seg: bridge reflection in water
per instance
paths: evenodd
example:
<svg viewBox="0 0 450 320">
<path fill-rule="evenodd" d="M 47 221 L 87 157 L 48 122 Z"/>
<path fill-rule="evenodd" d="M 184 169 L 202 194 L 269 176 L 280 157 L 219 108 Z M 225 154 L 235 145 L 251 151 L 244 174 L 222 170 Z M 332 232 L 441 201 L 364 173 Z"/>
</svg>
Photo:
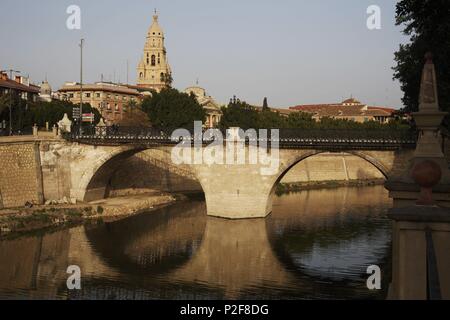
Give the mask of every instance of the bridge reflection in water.
<svg viewBox="0 0 450 320">
<path fill-rule="evenodd" d="M 177 205 L 112 223 L 82 226 L 47 234 L 0 242 L 0 298 L 23 297 L 29 298 L 114 299 L 141 299 L 164 298 L 172 299 L 233 298 L 385 298 L 385 291 L 369 291 L 365 286 L 367 265 L 378 264 L 383 268 L 383 279 L 389 280 L 390 224 L 384 215 L 391 204 L 386 191 L 380 187 L 350 188 L 306 191 L 277 198 L 272 215 L 267 219 L 233 221 L 207 217 L 204 202 L 184 202 Z M 82 272 L 82 290 L 69 292 L 66 288 L 67 265 L 80 265 Z"/>
</svg>

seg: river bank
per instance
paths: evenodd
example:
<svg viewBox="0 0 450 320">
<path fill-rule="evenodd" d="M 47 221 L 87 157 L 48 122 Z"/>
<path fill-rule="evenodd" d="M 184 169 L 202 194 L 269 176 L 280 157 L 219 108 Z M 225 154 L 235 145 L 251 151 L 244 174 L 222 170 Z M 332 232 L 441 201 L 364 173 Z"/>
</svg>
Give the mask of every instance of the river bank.
<svg viewBox="0 0 450 320">
<path fill-rule="evenodd" d="M 324 181 L 308 182 L 286 183 L 281 183 L 277 185 L 276 192 L 277 195 L 281 195 L 286 194 L 299 192 L 307 190 L 328 189 L 338 188 L 343 187 L 361 187 L 368 186 L 383 185 L 385 181 L 384 179 L 368 179 L 366 180 L 334 180 Z"/>
<path fill-rule="evenodd" d="M 31 208 L 22 208 L 4 209 L 0 210 L 0 239 L 19 236 L 26 233 L 37 232 L 51 228 L 61 228 L 82 223 L 88 221 L 99 221 L 109 222 L 118 220 L 147 211 L 151 211 L 171 204 L 177 201 L 188 199 L 185 195 L 164 193 L 156 191 L 149 193 L 126 195 L 94 201 L 89 203 L 62 204 L 35 206 Z M 281 183 L 277 186 L 276 194 L 280 195 L 299 192 L 307 190 L 328 189 L 343 187 L 359 187 L 376 185 L 380 185 L 384 183 L 384 179 L 372 179 L 370 180 L 328 181 L 312 182 L 290 183 Z"/>
<path fill-rule="evenodd" d="M 22 234 L 45 229 L 63 227 L 81 223 L 88 221 L 96 221 L 101 220 L 107 222 L 123 219 L 132 215 L 138 214 L 144 211 L 151 211 L 173 203 L 177 201 L 186 199 L 185 195 L 156 192 L 136 195 L 131 195 L 105 199 L 88 203 L 57 205 L 50 205 L 34 206 L 31 208 L 22 208 L 4 209 L 0 210 L 0 238 L 11 237 L 18 236 Z"/>
</svg>

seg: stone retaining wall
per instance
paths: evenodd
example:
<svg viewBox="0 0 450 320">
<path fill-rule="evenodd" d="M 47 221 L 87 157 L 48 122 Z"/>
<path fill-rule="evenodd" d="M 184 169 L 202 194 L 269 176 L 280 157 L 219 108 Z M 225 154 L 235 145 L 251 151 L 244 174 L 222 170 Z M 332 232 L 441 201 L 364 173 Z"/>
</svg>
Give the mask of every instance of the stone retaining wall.
<svg viewBox="0 0 450 320">
<path fill-rule="evenodd" d="M 0 144 L 0 208 L 9 207 L 19 207 L 23 206 L 28 202 L 36 204 L 41 204 L 43 200 L 42 176 L 40 166 L 39 145 L 33 141 L 28 143 L 6 144 Z"/>
<path fill-rule="evenodd" d="M 355 156 L 343 153 L 336 154 L 324 153 L 306 159 L 294 166 L 284 177 L 281 181 L 281 183 L 289 183 L 331 181 L 367 180 L 381 179 L 385 178 L 378 169 L 365 160 Z"/>
</svg>

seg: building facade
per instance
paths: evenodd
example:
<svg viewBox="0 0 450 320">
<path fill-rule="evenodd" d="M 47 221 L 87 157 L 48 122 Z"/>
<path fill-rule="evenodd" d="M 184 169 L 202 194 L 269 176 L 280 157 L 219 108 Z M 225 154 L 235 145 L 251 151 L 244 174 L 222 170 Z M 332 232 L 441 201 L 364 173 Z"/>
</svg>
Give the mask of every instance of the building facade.
<svg viewBox="0 0 450 320">
<path fill-rule="evenodd" d="M 140 100 L 141 94 L 136 90 L 126 86 L 112 83 L 99 82 L 92 84 L 83 84 L 83 103 L 89 103 L 92 107 L 96 108 L 104 119 L 106 124 L 109 125 L 116 123 L 122 120 L 127 112 L 131 111 L 130 108 Z M 62 100 L 69 101 L 75 104 L 79 104 L 81 99 L 79 83 L 66 83 L 59 91 L 60 99 Z"/>
<path fill-rule="evenodd" d="M 203 108 L 206 112 L 206 117 L 205 128 L 212 128 L 217 127 L 222 117 L 222 113 L 221 109 L 219 105 L 212 97 L 207 94 L 205 89 L 198 86 L 194 86 L 187 88 L 184 92 L 188 94 L 194 94 L 198 102 Z"/>
<path fill-rule="evenodd" d="M 33 102 L 37 101 L 40 91 L 40 87 L 37 86 L 30 83 L 29 78 L 21 76 L 16 76 L 14 80 L 10 79 L 6 73 L 0 73 L 0 96 L 11 93 L 18 96 L 22 99 L 29 101 L 33 101 Z"/>
<path fill-rule="evenodd" d="M 291 110 L 304 112 L 312 114 L 313 119 L 320 122 L 320 119 L 327 117 L 329 118 L 347 120 L 362 123 L 370 121 L 375 121 L 383 124 L 387 123 L 394 118 L 395 109 L 386 107 L 368 106 L 353 98 L 350 98 L 340 103 L 328 104 L 300 105 L 288 108 Z"/>
<path fill-rule="evenodd" d="M 170 85 L 172 81 L 172 72 L 167 58 L 167 54 L 164 42 L 165 40 L 164 33 L 158 22 L 158 15 L 153 15 L 153 22 L 148 31 L 144 48 L 143 56 L 137 68 L 137 85 L 141 87 L 148 88 L 158 91 Z"/>
</svg>

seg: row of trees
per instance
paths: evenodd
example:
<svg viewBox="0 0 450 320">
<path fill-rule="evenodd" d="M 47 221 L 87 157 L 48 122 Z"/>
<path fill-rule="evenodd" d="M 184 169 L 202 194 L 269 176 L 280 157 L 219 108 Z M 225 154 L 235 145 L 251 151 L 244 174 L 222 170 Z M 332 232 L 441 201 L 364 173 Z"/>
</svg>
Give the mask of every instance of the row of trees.
<svg viewBox="0 0 450 320">
<path fill-rule="evenodd" d="M 353 121 L 328 118 L 323 118 L 319 123 L 313 119 L 311 114 L 300 112 L 296 112 L 292 113 L 287 116 L 271 110 L 268 106 L 267 99 L 264 99 L 263 109 L 258 109 L 245 102 L 235 98 L 231 100 L 228 106 L 222 108 L 223 115 L 219 124 L 219 129 L 226 129 L 232 127 L 239 127 L 246 130 L 250 128 L 258 129 L 265 128 L 269 129 L 278 128 L 325 129 L 361 129 L 394 128 L 407 127 L 407 124 L 403 123 L 399 120 L 384 125 L 374 121 L 359 123 Z M 150 121 L 153 126 L 161 128 L 167 128 L 169 131 L 178 128 L 183 128 L 192 129 L 194 121 L 205 121 L 205 111 L 197 101 L 193 94 L 182 93 L 175 89 L 164 89 L 159 93 L 153 92 L 151 97 L 147 97 L 142 103 L 142 110 L 147 114 Z"/>
<path fill-rule="evenodd" d="M 223 114 L 218 128 L 225 129 L 232 127 L 239 127 L 245 130 L 251 128 L 258 129 L 289 128 L 312 129 L 364 129 L 387 128 L 400 128 L 408 125 L 398 120 L 385 125 L 373 121 L 358 123 L 353 121 L 328 118 L 323 118 L 318 122 L 313 119 L 311 114 L 300 112 L 294 112 L 287 116 L 269 109 L 266 98 L 262 109 L 258 109 L 238 99 L 230 100 L 228 107 L 222 107 Z M 205 122 L 206 113 L 193 94 L 189 95 L 168 87 L 160 92 L 152 91 L 152 96 L 146 97 L 140 105 L 128 106 L 127 115 L 124 115 L 125 122 L 118 125 L 135 126 L 146 126 L 150 125 L 170 131 L 180 128 L 193 129 L 194 121 L 200 121 Z M 13 131 L 17 132 L 29 128 L 36 124 L 40 127 L 45 127 L 48 122 L 50 128 L 59 121 L 66 113 L 72 120 L 72 112 L 75 105 L 70 102 L 55 100 L 51 102 L 29 102 L 14 97 L 13 106 Z M 0 120 L 9 121 L 9 98 L 4 96 L 0 98 Z M 94 113 L 96 124 L 100 119 L 101 115 L 97 109 L 93 108 L 88 104 L 83 104 L 83 113 Z"/>
<path fill-rule="evenodd" d="M 231 101 L 228 107 L 223 107 L 222 110 L 223 115 L 220 124 L 220 129 L 226 129 L 230 127 L 240 127 L 243 129 L 256 128 L 254 129 L 268 128 L 266 129 L 281 128 L 319 129 L 368 129 L 397 128 L 408 127 L 408 124 L 398 120 L 391 121 L 387 124 L 381 124 L 375 121 L 371 121 L 360 123 L 351 120 L 335 119 L 326 117 L 317 122 L 310 113 L 298 112 L 291 113 L 287 116 L 271 110 L 267 105 L 266 98 L 261 111 L 240 100 Z"/>
<path fill-rule="evenodd" d="M 54 100 L 50 102 L 36 101 L 38 102 L 27 101 L 22 99 L 16 95 L 8 96 L 10 95 L 4 95 L 0 97 L 0 122 L 5 122 L 9 128 L 9 113 L 10 99 L 12 99 L 11 103 L 12 107 L 12 128 L 14 133 L 23 132 L 30 129 L 35 124 L 40 127 L 44 127 L 48 124 L 50 128 L 63 118 L 64 114 L 68 115 L 69 119 L 73 120 L 72 113 L 75 105 L 67 101 Z M 83 104 L 83 113 L 93 113 L 95 116 L 95 123 L 98 123 L 101 117 L 98 109 L 92 108 L 90 104 Z"/>
</svg>

